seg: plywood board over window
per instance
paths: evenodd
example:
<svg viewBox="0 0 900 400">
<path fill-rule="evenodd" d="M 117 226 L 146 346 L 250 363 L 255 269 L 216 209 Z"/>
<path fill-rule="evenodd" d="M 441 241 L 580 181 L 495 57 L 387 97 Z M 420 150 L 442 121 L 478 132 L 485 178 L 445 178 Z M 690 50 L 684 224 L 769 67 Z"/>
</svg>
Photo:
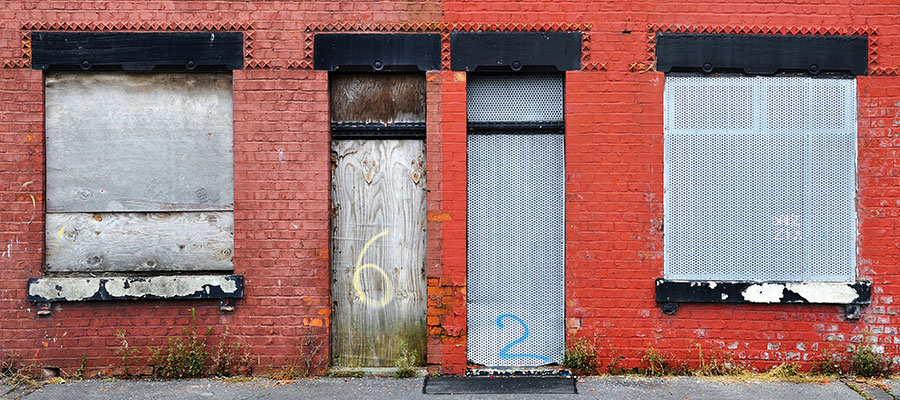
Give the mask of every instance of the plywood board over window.
<svg viewBox="0 0 900 400">
<path fill-rule="evenodd" d="M 398 123 L 425 123 L 425 82 L 420 74 L 348 74 L 331 74 L 331 123 L 340 124 L 373 123 L 387 124 Z"/>
<path fill-rule="evenodd" d="M 233 114 L 231 73 L 186 73 L 58 72 L 45 74 L 47 170 L 47 190 L 46 269 L 51 272 L 74 271 L 233 271 Z"/>
</svg>

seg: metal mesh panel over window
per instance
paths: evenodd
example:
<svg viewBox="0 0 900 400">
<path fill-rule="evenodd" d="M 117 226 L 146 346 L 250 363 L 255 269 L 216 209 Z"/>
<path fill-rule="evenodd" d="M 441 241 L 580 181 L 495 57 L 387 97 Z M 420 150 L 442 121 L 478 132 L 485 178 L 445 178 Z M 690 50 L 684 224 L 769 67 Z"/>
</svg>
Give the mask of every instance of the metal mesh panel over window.
<svg viewBox="0 0 900 400">
<path fill-rule="evenodd" d="M 468 80 L 467 85 L 467 117 L 469 122 L 481 123 L 490 122 L 534 122 L 563 121 L 563 76 L 543 74 L 507 74 L 503 75 L 481 75 Z"/>
<path fill-rule="evenodd" d="M 562 361 L 565 339 L 565 298 L 564 253 L 565 213 L 564 136 L 529 129 L 529 122 L 562 122 L 562 75 L 520 75 L 505 76 L 470 76 L 468 82 L 469 121 L 486 123 L 499 122 L 524 122 L 517 129 L 498 134 L 470 130 L 468 138 L 467 265 L 468 358 L 473 362 L 490 366 L 535 366 Z"/>
<path fill-rule="evenodd" d="M 667 77 L 665 91 L 665 275 L 667 279 L 706 280 L 847 282 L 855 280 L 855 253 L 856 85 L 853 79 L 818 79 L 798 77 Z"/>
</svg>

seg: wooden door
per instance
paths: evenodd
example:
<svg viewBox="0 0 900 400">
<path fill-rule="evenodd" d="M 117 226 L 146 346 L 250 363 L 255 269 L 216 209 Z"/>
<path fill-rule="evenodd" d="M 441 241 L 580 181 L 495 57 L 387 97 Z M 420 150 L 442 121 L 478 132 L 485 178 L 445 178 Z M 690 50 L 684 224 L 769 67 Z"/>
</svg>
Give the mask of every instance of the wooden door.
<svg viewBox="0 0 900 400">
<path fill-rule="evenodd" d="M 334 142 L 332 153 L 334 162 L 332 194 L 333 202 L 333 257 L 332 288 L 334 309 L 333 320 L 333 349 L 335 364 L 347 366 L 392 366 L 402 341 L 417 354 L 420 362 L 424 361 L 425 328 L 425 187 L 424 142 L 417 140 L 343 140 Z"/>
</svg>

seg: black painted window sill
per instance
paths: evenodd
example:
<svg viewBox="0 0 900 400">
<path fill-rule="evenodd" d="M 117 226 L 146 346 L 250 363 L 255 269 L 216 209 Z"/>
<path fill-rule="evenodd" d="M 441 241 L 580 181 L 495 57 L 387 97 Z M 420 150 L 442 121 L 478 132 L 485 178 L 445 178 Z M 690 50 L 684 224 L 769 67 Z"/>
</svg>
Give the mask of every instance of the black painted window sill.
<svg viewBox="0 0 900 400">
<path fill-rule="evenodd" d="M 861 281 L 846 283 L 816 282 L 758 282 L 736 281 L 689 281 L 656 279 L 656 302 L 661 303 L 733 303 L 756 304 L 819 304 L 862 305 L 871 303 L 871 281 Z"/>
<path fill-rule="evenodd" d="M 66 302 L 108 300 L 199 299 L 231 299 L 243 297 L 243 276 L 229 274 L 209 275 L 173 275 L 140 277 L 128 276 L 84 277 L 52 277 L 32 278 L 28 280 L 28 288 L 27 301 L 35 303 Z"/>
</svg>

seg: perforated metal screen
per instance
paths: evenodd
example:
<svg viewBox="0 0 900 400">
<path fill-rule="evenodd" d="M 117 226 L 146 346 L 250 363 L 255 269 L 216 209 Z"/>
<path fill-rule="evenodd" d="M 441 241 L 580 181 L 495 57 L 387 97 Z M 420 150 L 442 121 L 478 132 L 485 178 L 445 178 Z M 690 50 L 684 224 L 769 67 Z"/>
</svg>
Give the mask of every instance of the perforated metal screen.
<svg viewBox="0 0 900 400">
<path fill-rule="evenodd" d="M 483 123 L 488 122 L 534 122 L 563 121 L 563 76 L 555 74 L 500 74 L 492 75 L 471 76 L 467 83 L 467 117 L 469 122 Z"/>
<path fill-rule="evenodd" d="M 485 135 L 470 132 L 468 139 L 467 268 L 468 358 L 473 362 L 490 366 L 535 366 L 561 361 L 564 348 L 564 226 L 564 135 L 524 131 L 520 134 L 513 133 Z M 484 122 L 485 115 L 521 121 L 526 115 L 538 115 L 520 110 L 533 110 L 541 107 L 562 109 L 561 76 L 546 76 L 547 83 L 535 76 L 524 76 L 525 83 L 514 81 L 513 76 L 503 78 L 470 76 L 468 81 L 470 120 L 473 115 L 472 103 L 499 109 L 473 113 Z M 540 105 L 524 105 L 517 110 L 502 111 L 502 101 L 515 97 L 511 93 L 522 93 L 525 97 L 538 98 L 548 93 L 526 94 L 525 86 L 534 91 L 559 89 L 557 99 Z M 544 121 L 551 117 L 561 122 L 561 114 L 541 114 Z"/>
<path fill-rule="evenodd" d="M 664 97 L 665 173 L 665 275 L 667 279 L 706 280 L 847 282 L 855 280 L 855 257 L 856 85 L 854 79 L 818 79 L 798 77 L 667 77 Z"/>
</svg>

